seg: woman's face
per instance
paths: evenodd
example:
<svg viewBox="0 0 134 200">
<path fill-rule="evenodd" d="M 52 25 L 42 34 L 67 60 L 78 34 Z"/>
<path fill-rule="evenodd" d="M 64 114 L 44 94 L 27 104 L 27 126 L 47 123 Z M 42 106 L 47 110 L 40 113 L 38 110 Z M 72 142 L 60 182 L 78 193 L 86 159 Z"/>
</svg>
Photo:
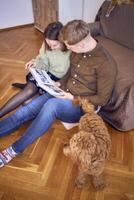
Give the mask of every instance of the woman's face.
<svg viewBox="0 0 134 200">
<path fill-rule="evenodd" d="M 49 46 L 51 50 L 62 50 L 63 45 L 60 41 L 56 40 L 51 40 L 46 38 L 45 40 L 48 45 Z"/>
</svg>

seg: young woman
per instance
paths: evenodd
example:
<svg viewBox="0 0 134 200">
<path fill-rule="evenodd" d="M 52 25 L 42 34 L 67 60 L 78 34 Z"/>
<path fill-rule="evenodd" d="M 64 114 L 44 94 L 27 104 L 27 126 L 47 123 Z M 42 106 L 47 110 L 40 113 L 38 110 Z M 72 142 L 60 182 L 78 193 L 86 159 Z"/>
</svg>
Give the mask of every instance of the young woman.
<svg viewBox="0 0 134 200">
<path fill-rule="evenodd" d="M 44 43 L 43 43 L 38 56 L 27 63 L 25 67 L 27 70 L 30 66 L 31 67 L 42 69 L 46 71 L 48 73 L 52 80 L 56 81 L 62 78 L 67 72 L 70 66 L 70 51 L 67 50 L 65 45 L 58 40 L 59 33 L 61 29 L 64 26 L 59 22 L 53 22 L 55 23 L 50 23 L 46 28 L 44 32 Z M 26 77 L 27 83 L 22 91 L 21 91 L 14 96 L 10 99 L 8 101 L 0 110 L 0 117 L 2 117 L 22 104 L 26 101 L 30 99 L 38 93 L 38 91 L 42 91 L 41 90 L 36 84 L 36 82 L 30 72 Z"/>
</svg>

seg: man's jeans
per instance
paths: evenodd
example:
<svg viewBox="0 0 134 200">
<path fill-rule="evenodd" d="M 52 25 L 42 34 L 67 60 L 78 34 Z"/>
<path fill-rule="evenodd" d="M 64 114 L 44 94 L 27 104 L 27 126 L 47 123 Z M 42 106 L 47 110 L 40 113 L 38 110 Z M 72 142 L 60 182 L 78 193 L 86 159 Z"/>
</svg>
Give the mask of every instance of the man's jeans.
<svg viewBox="0 0 134 200">
<path fill-rule="evenodd" d="M 74 106 L 71 100 L 55 98 L 47 93 L 44 94 L 38 97 L 28 104 L 18 109 L 15 114 L 13 114 L 5 119 L 1 120 L 0 123 L 0 137 L 7 135 L 18 129 L 21 125 L 30 120 L 34 120 L 33 121 L 22 137 L 18 140 L 12 145 L 13 148 L 16 153 L 20 153 L 24 151 L 27 146 L 31 144 L 38 138 L 48 131 L 48 130 L 52 125 L 56 119 L 58 119 L 64 122 L 78 122 L 80 118 L 83 114 L 83 112 L 80 106 Z"/>
</svg>

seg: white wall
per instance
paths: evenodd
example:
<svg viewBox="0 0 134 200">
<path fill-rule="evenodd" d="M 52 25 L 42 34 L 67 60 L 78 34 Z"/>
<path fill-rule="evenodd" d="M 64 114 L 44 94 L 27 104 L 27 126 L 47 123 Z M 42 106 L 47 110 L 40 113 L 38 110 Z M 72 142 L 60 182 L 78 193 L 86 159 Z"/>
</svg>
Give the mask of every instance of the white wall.
<svg viewBox="0 0 134 200">
<path fill-rule="evenodd" d="M 71 20 L 76 19 L 80 19 L 82 18 L 82 14 L 83 0 L 59 0 L 59 20 L 64 24 Z"/>
<path fill-rule="evenodd" d="M 34 22 L 32 7 L 32 0 L 0 0 L 0 29 L 11 27 L 28 24 Z M 59 20 L 64 24 L 71 20 L 76 19 L 82 19 L 88 22 L 93 22 L 95 18 L 97 12 L 100 6 L 104 0 L 59 0 Z"/>
<path fill-rule="evenodd" d="M 5 28 L 12 27 L 20 25 L 24 25 L 26 24 L 33 23 L 34 21 L 33 17 L 32 4 L 31 0 L 0 0 L 0 29 Z"/>
<path fill-rule="evenodd" d="M 96 14 L 97 14 L 97 12 L 99 9 L 101 5 L 104 1 L 105 0 L 83 0 L 83 5 L 84 3 L 83 8 L 84 8 L 83 11 L 83 20 L 87 22 L 94 22 Z"/>
<path fill-rule="evenodd" d="M 101 5 L 104 1 L 105 0 L 59 0 L 59 20 L 64 24 L 69 21 L 75 19 L 82 19 L 87 22 L 93 22 L 95 19 L 95 15 L 96 17 L 97 12 Z"/>
</svg>

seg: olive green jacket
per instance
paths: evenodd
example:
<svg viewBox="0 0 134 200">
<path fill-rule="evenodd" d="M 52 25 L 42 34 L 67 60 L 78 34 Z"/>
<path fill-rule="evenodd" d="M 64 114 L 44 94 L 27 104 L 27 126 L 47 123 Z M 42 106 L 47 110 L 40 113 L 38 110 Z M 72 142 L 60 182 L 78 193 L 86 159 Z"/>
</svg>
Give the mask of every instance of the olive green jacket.
<svg viewBox="0 0 134 200">
<path fill-rule="evenodd" d="M 67 72 L 70 66 L 70 51 L 53 50 L 45 51 L 44 43 L 43 43 L 41 48 L 39 52 L 39 54 L 36 58 L 36 68 L 44 69 L 47 73 L 48 71 L 52 74 L 58 78 L 62 78 Z"/>
</svg>

